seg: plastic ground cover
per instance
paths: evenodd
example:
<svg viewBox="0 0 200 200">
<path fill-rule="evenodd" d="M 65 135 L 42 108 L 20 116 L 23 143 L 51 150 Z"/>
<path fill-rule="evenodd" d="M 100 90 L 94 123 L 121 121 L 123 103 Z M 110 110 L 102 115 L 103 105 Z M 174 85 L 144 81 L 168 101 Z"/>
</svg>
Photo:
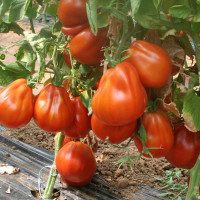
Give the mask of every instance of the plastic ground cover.
<svg viewBox="0 0 200 200">
<path fill-rule="evenodd" d="M 16 167 L 20 168 L 20 173 L 9 175 L 5 174 L 0 176 L 0 200 L 34 200 L 37 198 L 33 196 L 31 191 L 38 191 L 38 175 L 41 169 L 45 166 L 50 166 L 54 160 L 54 156 L 53 152 L 48 151 L 32 146 L 20 141 L 15 138 L 8 138 L 4 136 L 1 132 L 5 131 L 4 127 L 0 127 L 0 165 L 3 164 L 7 164 Z M 57 199 L 68 200 L 123 200 L 118 189 L 113 189 L 109 187 L 105 180 L 98 176 L 94 176 L 90 184 L 86 186 L 78 188 L 72 187 L 63 188 L 59 178 L 58 177 L 55 186 L 56 189 L 61 191 L 61 196 Z M 146 187 L 141 186 L 141 190 L 137 193 L 133 194 L 131 199 L 136 200 L 151 200 L 166 199 L 157 197 L 158 192 Z M 45 186 L 49 173 L 49 168 L 45 168 L 41 173 L 40 181 L 42 190 Z M 6 192 L 10 186 L 10 192 L 8 195 Z"/>
</svg>

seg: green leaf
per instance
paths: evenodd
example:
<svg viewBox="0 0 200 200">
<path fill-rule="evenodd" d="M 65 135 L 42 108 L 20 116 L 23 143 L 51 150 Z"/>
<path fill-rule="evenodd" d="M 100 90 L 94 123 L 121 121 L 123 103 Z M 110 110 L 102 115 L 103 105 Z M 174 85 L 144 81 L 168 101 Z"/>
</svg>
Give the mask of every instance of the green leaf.
<svg viewBox="0 0 200 200">
<path fill-rule="evenodd" d="M 162 0 L 153 0 L 154 5 L 156 9 L 160 8 L 160 6 L 162 2 Z"/>
<path fill-rule="evenodd" d="M 57 15 L 57 11 L 58 3 L 56 4 L 52 4 L 48 6 L 47 10 L 47 14 L 52 15 L 50 16 L 56 17 Z"/>
<path fill-rule="evenodd" d="M 192 31 L 196 32 L 200 32 L 200 22 L 193 22 L 192 21 L 191 26 Z"/>
<path fill-rule="evenodd" d="M 87 14 L 89 22 L 92 32 L 96 35 L 98 31 L 98 27 L 97 14 L 97 8 L 98 0 L 88 0 L 88 3 L 87 1 L 86 6 Z"/>
<path fill-rule="evenodd" d="M 108 24 L 108 18 L 110 13 L 108 12 L 103 12 L 97 16 L 98 18 L 97 17 L 97 22 L 98 28 L 102 28 L 107 26 Z"/>
<path fill-rule="evenodd" d="M 84 64 L 80 65 L 79 70 L 82 75 L 87 75 L 90 70 L 91 70 L 91 67 L 87 65 L 82 65 Z"/>
<path fill-rule="evenodd" d="M 81 96 L 81 100 L 84 106 L 89 110 L 91 110 L 91 103 L 92 97 L 90 92 L 86 90 L 86 91 L 81 92 L 80 98 Z"/>
<path fill-rule="evenodd" d="M 43 0 L 36 0 L 38 3 L 39 4 L 42 6 L 43 4 Z"/>
<path fill-rule="evenodd" d="M 0 58 L 1 60 L 5 60 L 5 54 L 0 54 Z"/>
<path fill-rule="evenodd" d="M 7 0 L 0 0 L 0 19 L 1 17 L 2 16 L 8 11 L 10 6 L 12 2 L 13 1 Z"/>
<path fill-rule="evenodd" d="M 12 22 L 18 21 L 24 18 L 25 15 L 29 5 L 31 1 L 32 0 L 14 0 L 11 5 L 9 13 L 9 21 Z"/>
<path fill-rule="evenodd" d="M 138 12 L 141 2 L 141 0 L 131 0 L 130 3 L 131 1 L 131 6 L 132 14 L 134 15 Z"/>
<path fill-rule="evenodd" d="M 27 15 L 29 19 L 35 19 L 40 15 L 39 11 L 40 13 L 41 7 L 40 5 L 37 6 L 32 7 L 34 8 L 28 8 L 26 12 L 26 16 Z"/>
<path fill-rule="evenodd" d="M 191 21 L 196 22 L 200 22 L 200 10 L 198 10 L 198 11 L 194 16 L 193 20 Z"/>
<path fill-rule="evenodd" d="M 2 86 L 6 86 L 15 80 L 21 78 L 28 78 L 30 76 L 30 72 L 27 70 L 26 70 L 25 66 L 18 62 L 14 63 L 12 63 L 6 66 L 7 65 L 4 65 L 1 61 L 0 64 L 0 85 Z"/>
<path fill-rule="evenodd" d="M 191 9 L 183 5 L 174 5 L 176 6 L 172 6 L 169 10 L 169 14 L 173 17 L 184 19 L 186 19 L 191 13 Z"/>
<path fill-rule="evenodd" d="M 193 121 L 194 123 L 194 128 L 198 131 L 200 131 L 200 111 L 200 97 L 196 95 L 194 91 L 191 89 L 190 91 L 189 89 L 184 98 L 183 111 L 184 118 L 186 118 Z"/>
<path fill-rule="evenodd" d="M 20 34 L 23 35 L 23 31 L 24 31 L 18 24 L 14 22 L 12 23 L 7 23 L 4 22 L 0 23 L 0 33 L 9 33 L 7 32 L 12 31 L 17 34 L 20 35 Z"/>
<path fill-rule="evenodd" d="M 143 125 L 142 121 L 141 119 L 141 124 L 139 130 L 140 139 L 143 145 L 145 145 L 147 141 L 147 136 L 146 131 Z"/>
<path fill-rule="evenodd" d="M 194 89 L 192 88 L 199 85 L 199 76 L 196 74 L 192 72 L 190 72 L 189 76 L 190 74 L 191 78 L 189 82 L 189 89 Z"/>
</svg>

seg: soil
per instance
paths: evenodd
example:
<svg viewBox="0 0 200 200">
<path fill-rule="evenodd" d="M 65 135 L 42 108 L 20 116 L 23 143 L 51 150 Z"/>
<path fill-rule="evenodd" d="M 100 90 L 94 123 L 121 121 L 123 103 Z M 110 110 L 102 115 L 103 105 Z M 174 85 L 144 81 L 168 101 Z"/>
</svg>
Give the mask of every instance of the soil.
<svg viewBox="0 0 200 200">
<path fill-rule="evenodd" d="M 139 185 L 143 185 L 151 188 L 158 189 L 164 185 L 153 177 L 165 178 L 165 170 L 171 170 L 175 171 L 179 170 L 168 163 L 164 158 L 157 159 L 153 159 L 142 157 L 140 160 L 136 159 L 132 161 L 133 167 L 132 171 L 128 162 L 125 163 L 120 167 L 114 163 L 124 157 L 129 152 L 130 155 L 138 155 L 138 151 L 133 142 L 131 142 L 129 146 L 126 150 L 121 148 L 116 148 L 105 142 L 98 140 L 98 146 L 97 151 L 95 154 L 97 162 L 97 167 L 96 174 L 105 179 L 110 186 L 118 189 L 122 192 L 122 196 L 126 199 L 131 199 L 131 193 L 135 193 L 140 189 Z M 31 144 L 52 151 L 54 150 L 54 137 L 55 133 L 46 132 L 37 127 L 33 120 L 26 126 L 22 128 L 16 129 L 8 129 L 4 134 L 10 137 L 14 137 L 29 144 Z M 0 46 L 8 46 L 23 39 L 24 38 L 11 32 L 7 34 L 0 34 Z M 5 63 L 10 63 L 15 61 L 14 53 L 17 51 L 17 47 L 11 47 L 6 55 Z M 187 182 L 187 171 L 183 171 L 180 176 L 180 178 L 176 178 L 174 182 L 183 184 Z M 29 25 L 23 21 L 19 23 L 27 30 L 29 30 Z M 36 32 L 40 31 L 40 26 L 36 27 Z M 39 92 L 40 88 L 34 91 L 36 95 Z M 125 145 L 127 141 L 120 145 L 123 146 Z"/>
</svg>

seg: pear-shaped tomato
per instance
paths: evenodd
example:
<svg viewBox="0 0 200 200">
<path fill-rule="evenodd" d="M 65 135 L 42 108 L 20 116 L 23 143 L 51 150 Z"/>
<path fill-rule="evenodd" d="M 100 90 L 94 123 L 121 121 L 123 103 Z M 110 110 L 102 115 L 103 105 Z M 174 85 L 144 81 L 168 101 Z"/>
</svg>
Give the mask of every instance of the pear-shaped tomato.
<svg viewBox="0 0 200 200">
<path fill-rule="evenodd" d="M 98 30 L 97 36 L 96 34 L 95 36 L 92 32 L 90 27 L 87 28 L 83 30 L 72 38 L 70 42 L 70 47 L 71 55 L 78 61 L 83 64 L 89 64 L 87 65 L 99 63 L 104 57 L 104 53 L 102 49 L 102 47 L 106 45 L 108 40 L 107 35 L 107 29 L 103 28 Z"/>
<path fill-rule="evenodd" d="M 171 149 L 174 141 L 173 128 L 172 126 L 169 118 L 165 111 L 158 109 L 157 111 L 152 113 L 147 111 L 142 117 L 142 122 L 144 127 L 146 131 L 147 140 L 145 146 L 149 148 L 159 148 L 157 149 L 151 149 L 149 150 L 152 155 L 156 158 L 163 157 L 167 155 Z M 135 137 L 134 140 L 136 146 L 140 152 L 144 149 L 142 143 L 138 137 Z M 146 157 L 150 157 L 150 155 L 148 154 L 142 154 Z"/>
<path fill-rule="evenodd" d="M 70 141 L 72 142 L 69 142 L 60 149 L 56 157 L 56 167 L 61 176 L 63 181 L 69 185 L 72 186 L 83 186 L 89 183 L 91 180 L 96 170 L 96 161 L 93 152 L 89 146 L 88 145 L 81 142 L 76 142 Z"/>
<path fill-rule="evenodd" d="M 63 87 L 58 87 L 54 86 L 51 82 L 45 86 L 44 87 L 37 96 L 34 107 L 34 119 L 37 125 L 42 129 L 52 132 L 58 132 L 63 130 L 69 127 L 73 121 L 74 119 L 74 111 L 73 106 L 69 98 L 69 96 L 65 88 Z"/>
<path fill-rule="evenodd" d="M 120 126 L 112 126 L 105 124 L 101 121 L 93 114 L 91 120 L 91 126 L 93 131 L 97 137 L 104 141 L 107 140 L 114 144 L 118 144 L 130 137 L 133 136 L 135 128 L 136 128 L 136 121 L 134 121 L 129 124 L 124 125 Z"/>
<path fill-rule="evenodd" d="M 33 115 L 33 99 L 32 88 L 31 88 L 27 85 L 27 81 L 24 79 L 18 79 L 7 86 L 0 91 L 0 124 L 1 124 L 6 127 L 13 128 L 17 128 L 22 127 L 28 124 L 31 119 Z"/>
<path fill-rule="evenodd" d="M 81 101 L 81 100 L 80 96 L 74 97 L 71 95 L 70 94 L 70 99 L 73 105 L 74 109 L 75 116 L 74 120 L 70 126 L 66 129 L 62 131 L 63 134 L 71 138 L 80 139 L 78 138 L 83 138 L 86 136 L 90 129 L 91 119 L 90 121 L 90 116 L 88 116 L 88 111 L 84 106 Z"/>
<path fill-rule="evenodd" d="M 92 99 L 92 106 L 93 112 L 97 118 L 108 125 L 117 126 L 128 124 L 138 119 L 143 113 L 147 104 L 147 95 L 145 90 L 143 86 L 140 81 L 138 74 L 135 68 L 131 64 L 127 62 L 119 63 L 114 69 L 108 69 L 102 77 L 98 88 Z"/>
<path fill-rule="evenodd" d="M 172 67 L 171 60 L 167 52 L 162 48 L 157 45 L 145 41 L 137 40 L 131 43 L 131 45 L 127 51 L 126 56 L 129 55 L 131 56 L 125 60 L 129 62 L 130 62 L 137 70 L 141 80 L 142 84 L 146 87 L 154 88 L 158 88 L 164 86 L 167 82 L 169 79 L 171 75 Z"/>
</svg>

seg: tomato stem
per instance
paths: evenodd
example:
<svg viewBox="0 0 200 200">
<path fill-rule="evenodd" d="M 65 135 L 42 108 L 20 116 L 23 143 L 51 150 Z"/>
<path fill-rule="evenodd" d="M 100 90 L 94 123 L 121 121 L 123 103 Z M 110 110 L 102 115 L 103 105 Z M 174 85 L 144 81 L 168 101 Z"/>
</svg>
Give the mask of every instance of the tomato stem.
<svg viewBox="0 0 200 200">
<path fill-rule="evenodd" d="M 45 189 L 43 197 L 44 199 L 48 199 L 52 198 L 52 197 L 54 186 L 57 176 L 58 170 L 57 172 L 56 166 L 55 159 L 54 159 L 53 165 L 51 167 L 50 174 L 48 180 L 47 185 Z M 60 131 L 55 137 L 55 157 L 56 159 L 56 156 L 58 152 L 61 148 L 63 145 L 64 137 L 65 137 Z"/>
<path fill-rule="evenodd" d="M 195 165 L 190 171 L 190 181 L 188 190 L 186 198 L 186 200 L 194 200 L 198 199 L 199 192 L 200 178 L 200 154 Z"/>
</svg>

